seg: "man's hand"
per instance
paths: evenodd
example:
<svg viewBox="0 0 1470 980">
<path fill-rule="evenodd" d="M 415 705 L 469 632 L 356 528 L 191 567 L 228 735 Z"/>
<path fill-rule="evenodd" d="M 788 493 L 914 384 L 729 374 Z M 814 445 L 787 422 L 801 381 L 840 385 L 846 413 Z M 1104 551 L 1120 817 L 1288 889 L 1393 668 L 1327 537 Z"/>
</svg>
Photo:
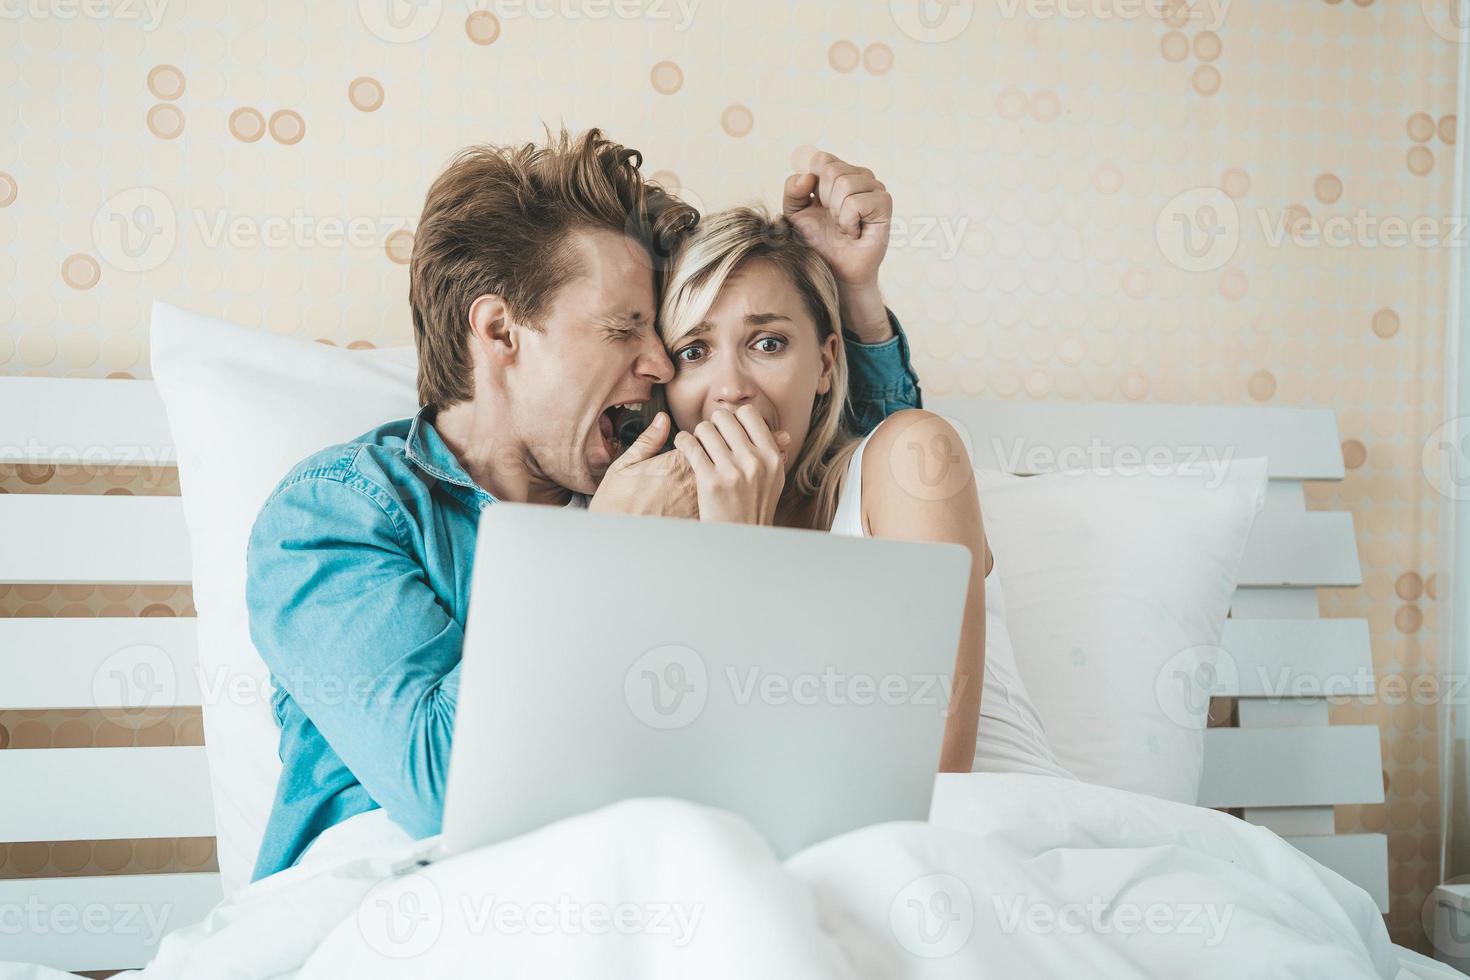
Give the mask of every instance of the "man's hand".
<svg viewBox="0 0 1470 980">
<path fill-rule="evenodd" d="M 773 434 L 758 411 L 747 404 L 739 407 L 734 414 L 721 408 L 691 432 L 682 431 L 675 436 L 676 450 L 684 456 L 695 474 L 700 520 L 772 526 L 785 479 L 786 446 L 790 440 L 789 434 L 782 432 Z"/>
<path fill-rule="evenodd" d="M 697 488 L 694 475 L 684 456 L 676 450 L 658 453 L 667 439 L 670 422 L 667 413 L 659 412 L 649 426 L 622 455 L 610 465 L 588 505 L 588 511 L 691 518 L 698 517 Z"/>
<path fill-rule="evenodd" d="M 879 343 L 893 336 L 878 284 L 878 272 L 889 242 L 893 209 L 892 198 L 869 169 L 852 165 L 823 150 L 813 154 L 808 171 L 787 177 L 783 193 L 783 213 L 830 266 L 838 285 L 843 326 L 864 343 Z"/>
</svg>

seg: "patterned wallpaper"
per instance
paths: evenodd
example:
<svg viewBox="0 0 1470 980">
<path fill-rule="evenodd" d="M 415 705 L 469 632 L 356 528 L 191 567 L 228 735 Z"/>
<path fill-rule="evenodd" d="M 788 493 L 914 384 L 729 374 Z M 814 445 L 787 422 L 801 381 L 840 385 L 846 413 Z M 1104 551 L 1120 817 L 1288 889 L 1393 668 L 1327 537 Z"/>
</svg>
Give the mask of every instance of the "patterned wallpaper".
<svg viewBox="0 0 1470 980">
<path fill-rule="evenodd" d="M 353 348 L 410 342 L 406 263 L 424 190 L 453 151 L 466 143 L 536 138 L 543 123 L 601 127 L 645 153 L 647 169 L 705 209 L 762 199 L 776 205 L 782 179 L 818 146 L 875 169 L 898 202 L 885 290 L 911 332 L 926 392 L 1005 398 L 1329 406 L 1337 411 L 1348 478 L 1307 488 L 1310 507 L 1352 510 L 1366 579 L 1362 588 L 1321 591 L 1322 614 L 1367 618 L 1381 684 L 1434 671 L 1436 497 L 1418 475 L 1420 444 L 1437 423 L 1448 259 L 1467 229 L 1443 218 L 1451 206 L 1458 48 L 1446 4 L 1427 0 L 1159 0 L 976 0 L 791 3 L 742 0 L 394 0 L 318 3 L 291 0 L 17 0 L 0 8 L 0 299 L 0 374 L 146 378 L 148 303 L 156 297 L 262 329 Z M 1333 708 L 1334 721 L 1377 723 L 1382 729 L 1386 804 L 1338 808 L 1338 830 L 1388 833 L 1393 938 L 1424 949 L 1419 910 L 1437 878 L 1439 807 L 1434 706 L 1387 696 Z M 1 876 L 210 867 L 211 841 L 0 844 Z M 199 720 L 187 710 L 122 726 L 60 705 L 55 712 L 0 711 L 0 748 L 199 742 Z M 0 616 L 192 615 L 188 589 L 0 585 Z M 171 474 L 0 467 L 3 492 L 177 493 Z"/>
</svg>

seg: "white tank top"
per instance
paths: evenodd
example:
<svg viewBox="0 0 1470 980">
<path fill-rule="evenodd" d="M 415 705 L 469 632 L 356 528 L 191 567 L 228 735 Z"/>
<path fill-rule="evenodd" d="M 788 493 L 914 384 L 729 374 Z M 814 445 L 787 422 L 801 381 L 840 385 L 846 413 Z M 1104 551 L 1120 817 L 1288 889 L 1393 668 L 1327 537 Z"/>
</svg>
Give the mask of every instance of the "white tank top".
<svg viewBox="0 0 1470 980">
<path fill-rule="evenodd" d="M 973 771 L 1039 774 L 1074 778 L 1054 757 L 1040 717 L 1029 698 L 1015 664 L 1015 657 L 1005 620 L 1004 601 L 997 560 L 985 578 L 986 634 L 981 706 Z M 834 514 L 831 532 L 856 537 L 867 536 L 862 519 L 862 458 L 869 437 L 864 438 L 852 455 Z"/>
</svg>

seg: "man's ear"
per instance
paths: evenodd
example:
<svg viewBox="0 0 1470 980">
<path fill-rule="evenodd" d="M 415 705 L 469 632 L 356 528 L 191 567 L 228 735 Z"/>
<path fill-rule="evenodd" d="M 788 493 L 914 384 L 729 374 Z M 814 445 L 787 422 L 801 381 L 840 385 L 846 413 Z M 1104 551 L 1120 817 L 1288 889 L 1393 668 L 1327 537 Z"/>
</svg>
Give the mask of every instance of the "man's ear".
<svg viewBox="0 0 1470 980">
<path fill-rule="evenodd" d="M 495 294 L 483 294 L 476 298 L 470 307 L 468 316 L 472 348 L 479 351 L 489 363 L 507 364 L 514 361 L 519 351 L 519 329 L 512 319 L 509 309 L 503 298 Z"/>
<path fill-rule="evenodd" d="M 825 395 L 831 390 L 833 373 L 841 340 L 835 332 L 828 335 L 823 342 L 819 352 L 821 359 L 821 370 L 817 387 L 817 395 Z"/>
</svg>

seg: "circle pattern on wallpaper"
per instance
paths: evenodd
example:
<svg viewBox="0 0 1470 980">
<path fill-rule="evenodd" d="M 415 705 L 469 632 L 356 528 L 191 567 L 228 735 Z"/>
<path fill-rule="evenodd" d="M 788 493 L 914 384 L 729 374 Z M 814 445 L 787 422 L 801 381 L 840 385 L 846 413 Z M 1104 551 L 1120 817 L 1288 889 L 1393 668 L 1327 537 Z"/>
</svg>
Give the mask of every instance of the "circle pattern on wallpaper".
<svg viewBox="0 0 1470 980">
<path fill-rule="evenodd" d="M 863 52 L 863 63 L 866 70 L 875 75 L 886 74 L 893 67 L 895 60 L 894 51 L 886 44 L 877 42 L 867 46 Z"/>
<path fill-rule="evenodd" d="M 349 84 L 348 91 L 349 102 L 357 109 L 364 112 L 373 112 L 382 106 L 385 96 L 381 83 L 375 78 L 364 76 L 355 79 Z"/>
<path fill-rule="evenodd" d="M 165 101 L 174 101 L 181 97 L 185 89 L 185 79 L 181 70 L 173 65 L 163 64 L 152 68 L 147 77 L 147 89 L 156 97 Z"/>
<path fill-rule="evenodd" d="M 15 201 L 18 195 L 18 185 L 15 179 L 8 173 L 0 172 L 0 207 L 7 207 Z"/>
<path fill-rule="evenodd" d="M 1212 31 L 1204 31 L 1194 37 L 1193 47 L 1195 55 L 1201 62 L 1213 62 L 1220 57 L 1223 46 L 1219 35 Z"/>
<path fill-rule="evenodd" d="M 890 0 L 889 7 L 890 15 L 896 26 L 909 37 L 922 43 L 935 44 L 951 41 L 963 34 L 972 21 L 975 10 L 975 0 L 942 0 L 938 4 L 927 0 Z"/>
<path fill-rule="evenodd" d="M 670 95 L 676 93 L 682 88 L 684 80 L 683 70 L 673 61 L 664 60 L 655 64 L 650 71 L 650 78 L 653 88 L 661 94 Z"/>
<path fill-rule="evenodd" d="M 1201 95 L 1212 96 L 1220 90 L 1222 82 L 1221 73 L 1212 64 L 1201 64 L 1195 70 L 1192 77 L 1192 84 L 1195 91 Z"/>
<path fill-rule="evenodd" d="M 1343 192 L 1343 182 L 1336 174 L 1326 173 L 1318 177 L 1314 183 L 1314 193 L 1318 200 L 1325 204 L 1333 204 L 1339 200 Z"/>
<path fill-rule="evenodd" d="M 154 187 L 132 187 L 112 196 L 95 213 L 92 224 L 92 240 L 103 260 L 116 269 L 126 272 L 144 272 L 158 267 L 168 260 L 177 244 L 178 228 L 176 209 L 167 195 Z"/>
<path fill-rule="evenodd" d="M 1222 267 L 1234 256 L 1240 240 L 1240 218 L 1234 199 L 1222 189 L 1215 187 L 1199 187 L 1182 192 L 1169 200 L 1160 211 L 1155 223 L 1155 238 L 1160 250 L 1169 262 L 1183 271 L 1193 272 L 1211 271 Z"/>
<path fill-rule="evenodd" d="M 1425 146 L 1417 145 L 1409 150 L 1407 156 L 1407 165 L 1410 172 L 1416 176 L 1424 176 L 1428 174 L 1434 169 L 1435 161 L 1434 152 Z"/>
<path fill-rule="evenodd" d="M 735 104 L 726 108 L 721 115 L 721 127 L 728 135 L 739 138 L 747 135 L 752 131 L 754 123 L 753 114 L 749 108 L 741 104 Z"/>
<path fill-rule="evenodd" d="M 61 267 L 62 280 L 73 289 L 86 290 L 95 286 L 100 279 L 101 270 L 99 264 L 92 256 L 83 254 L 73 254 L 64 260 Z"/>
<path fill-rule="evenodd" d="M 1401 319 L 1395 309 L 1385 307 L 1375 312 L 1372 318 L 1372 330 L 1379 338 L 1388 339 L 1397 334 L 1401 326 Z"/>
<path fill-rule="evenodd" d="M 1250 189 L 1251 183 L 1248 173 L 1240 168 L 1230 168 L 1222 174 L 1220 186 L 1223 191 L 1233 199 L 1240 199 L 1246 196 Z"/>
<path fill-rule="evenodd" d="M 301 116 L 293 110 L 285 109 L 273 113 L 269 120 L 268 127 L 273 139 L 284 145 L 292 145 L 301 141 L 305 134 L 305 123 Z"/>
<path fill-rule="evenodd" d="M 1410 139 L 1416 142 L 1424 143 L 1432 139 L 1436 131 L 1436 126 L 1432 117 L 1425 113 L 1419 112 L 1410 116 L 1406 125 L 1406 130 Z"/>
<path fill-rule="evenodd" d="M 831 45 L 828 51 L 828 63 L 836 71 L 840 73 L 848 73 L 854 70 L 858 65 L 861 57 L 858 47 L 851 40 L 839 40 Z"/>
<path fill-rule="evenodd" d="M 389 259 L 396 264 L 407 265 L 411 260 L 414 241 L 413 233 L 405 229 L 396 229 L 387 235 L 384 242 L 385 251 Z"/>
<path fill-rule="evenodd" d="M 146 119 L 147 129 L 156 136 L 163 139 L 176 139 L 184 130 L 184 116 L 177 106 L 167 103 L 160 103 L 149 109 Z"/>
<path fill-rule="evenodd" d="M 468 15 L 465 24 L 465 31 L 470 40 L 477 45 L 486 46 L 492 44 L 499 38 L 501 31 L 501 24 L 495 14 L 488 10 L 476 10 Z"/>
<path fill-rule="evenodd" d="M 243 142 L 252 143 L 261 139 L 266 130 L 265 120 L 262 114 L 256 109 L 252 107 L 242 107 L 233 111 L 229 116 L 228 127 L 232 135 Z"/>
</svg>

